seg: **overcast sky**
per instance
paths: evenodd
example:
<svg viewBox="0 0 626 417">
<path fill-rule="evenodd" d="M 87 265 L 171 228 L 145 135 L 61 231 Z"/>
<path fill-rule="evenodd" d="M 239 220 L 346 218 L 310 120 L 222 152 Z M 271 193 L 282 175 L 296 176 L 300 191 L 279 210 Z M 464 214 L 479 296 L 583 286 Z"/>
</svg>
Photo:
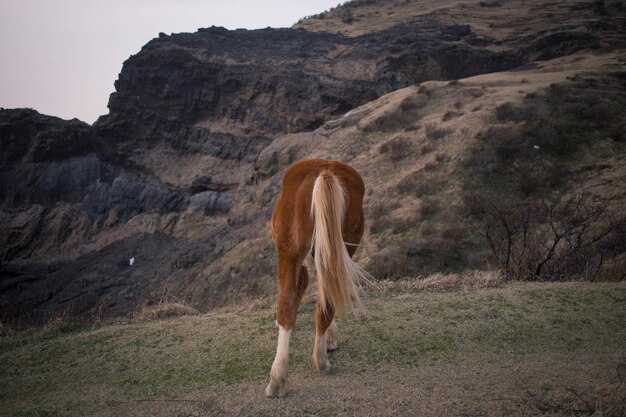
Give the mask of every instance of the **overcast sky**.
<svg viewBox="0 0 626 417">
<path fill-rule="evenodd" d="M 337 5 L 341 0 L 57 0 L 0 0 L 0 108 L 31 107 L 42 113 L 69 119 L 76 117 L 91 124 L 101 115 L 108 113 L 107 105 L 109 94 L 114 91 L 114 83 L 126 59 L 140 50 L 142 46 L 160 33 L 194 32 L 201 27 L 221 26 L 231 29 L 242 28 L 289 27 L 302 17 L 321 12 Z"/>
</svg>

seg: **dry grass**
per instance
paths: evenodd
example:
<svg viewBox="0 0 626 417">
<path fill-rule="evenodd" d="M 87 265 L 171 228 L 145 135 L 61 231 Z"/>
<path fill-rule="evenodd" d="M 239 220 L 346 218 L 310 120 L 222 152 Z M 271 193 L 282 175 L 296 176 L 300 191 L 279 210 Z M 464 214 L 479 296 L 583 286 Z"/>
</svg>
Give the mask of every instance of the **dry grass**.
<svg viewBox="0 0 626 417">
<path fill-rule="evenodd" d="M 443 128 L 433 123 L 428 123 L 430 124 L 426 124 L 425 129 L 426 136 L 430 139 L 441 139 L 445 137 L 451 133 L 450 129 Z"/>
<path fill-rule="evenodd" d="M 192 307 L 178 302 L 164 302 L 151 305 L 143 306 L 136 316 L 135 318 L 141 321 L 186 316 L 199 314 L 199 311 Z"/>
<path fill-rule="evenodd" d="M 468 291 L 498 287 L 504 284 L 504 279 L 498 272 L 492 271 L 482 271 L 476 270 L 461 274 L 449 273 L 451 274 L 439 273 L 431 274 L 431 275 L 410 280 L 390 281 L 382 281 L 379 288 L 383 291 L 388 291 L 395 292 L 402 291 L 407 292 L 416 291 L 425 292 Z"/>
<path fill-rule="evenodd" d="M 413 153 L 413 147 L 409 140 L 405 137 L 396 137 L 384 143 L 379 146 L 379 150 L 380 154 L 386 155 L 392 162 L 398 162 L 407 157 Z"/>
<path fill-rule="evenodd" d="M 554 416 L 605 414 L 622 406 L 623 368 L 618 368 L 625 360 L 626 288 L 625 284 L 533 284 L 529 283 L 503 284 L 497 275 L 477 272 L 466 275 L 437 275 L 410 282 L 399 282 L 369 290 L 366 314 L 339 318 L 339 349 L 329 357 L 336 369 L 328 375 L 316 375 L 308 367 L 314 332 L 314 297 L 305 298 L 292 339 L 290 361 L 290 393 L 286 399 L 270 400 L 262 396 L 276 344 L 273 308 L 250 303 L 240 310 L 223 310 L 206 315 L 184 316 L 159 320 L 69 328 L 62 332 L 35 330 L 0 336 L 0 416 L 89 416 L 338 415 L 505 415 L 520 416 L 549 414 Z"/>
</svg>

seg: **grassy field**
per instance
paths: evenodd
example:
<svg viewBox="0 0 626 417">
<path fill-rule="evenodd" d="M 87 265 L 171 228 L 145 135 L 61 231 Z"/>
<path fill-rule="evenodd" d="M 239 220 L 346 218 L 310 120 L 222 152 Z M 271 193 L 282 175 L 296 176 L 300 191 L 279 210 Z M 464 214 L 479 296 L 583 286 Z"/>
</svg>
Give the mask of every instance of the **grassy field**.
<svg viewBox="0 0 626 417">
<path fill-rule="evenodd" d="M 292 340 L 290 360 L 290 393 L 285 399 L 266 399 L 263 394 L 275 350 L 276 336 L 273 306 L 265 305 L 160 320 L 74 325 L 55 323 L 30 331 L 6 332 L 0 339 L 0 414 L 4 416 L 76 416 L 349 415 L 458 415 L 475 416 L 508 415 L 622 415 L 626 388 L 626 284 L 556 283 L 512 283 L 479 289 L 427 290 L 399 284 L 372 291 L 368 298 L 366 312 L 358 316 L 339 319 L 339 349 L 329 356 L 334 369 L 329 375 L 315 375 L 308 364 L 313 342 L 313 297 L 309 297 L 303 305 Z"/>
</svg>

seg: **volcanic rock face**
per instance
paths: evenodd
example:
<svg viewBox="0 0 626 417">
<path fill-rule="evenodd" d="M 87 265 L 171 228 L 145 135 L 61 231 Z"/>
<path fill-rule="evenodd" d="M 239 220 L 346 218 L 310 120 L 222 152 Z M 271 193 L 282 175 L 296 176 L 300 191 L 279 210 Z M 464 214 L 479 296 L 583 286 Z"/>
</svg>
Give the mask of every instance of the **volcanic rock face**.
<svg viewBox="0 0 626 417">
<path fill-rule="evenodd" d="M 194 252 L 196 244 L 185 245 L 176 239 L 142 231 L 142 225 L 127 225 L 128 221 L 143 213 L 174 214 L 189 208 L 204 213 L 226 212 L 232 203 L 231 184 L 212 192 L 210 181 L 191 190 L 168 189 L 158 178 L 141 176 L 103 160 L 96 150 L 99 140 L 93 128 L 77 120 L 67 121 L 39 114 L 31 109 L 0 110 L 0 144 L 2 148 L 0 178 L 0 247 L 2 303 L 3 313 L 30 319 L 69 309 L 91 308 L 108 300 L 106 307 L 118 312 L 125 312 L 128 306 L 124 302 L 132 302 L 143 293 L 129 293 L 128 286 L 137 285 L 142 289 L 160 287 L 164 279 L 172 276 L 171 270 L 161 267 L 166 258 L 169 265 L 174 265 L 182 250 Z M 146 264 L 152 264 L 152 268 L 145 273 L 140 265 L 134 269 L 136 285 L 121 279 L 131 273 L 118 266 L 128 266 L 128 257 L 144 255 L 140 248 L 151 255 L 143 258 Z M 121 302 L 114 301 L 122 294 L 126 294 Z M 144 281 L 147 273 L 153 281 Z M 150 246 L 154 251 L 145 251 L 145 246 Z"/>
<path fill-rule="evenodd" d="M 212 161 L 203 166 L 204 173 L 220 179 L 231 176 L 223 170 L 232 167 L 232 161 L 249 166 L 255 162 L 259 152 L 280 134 L 314 130 L 327 120 L 391 91 L 430 79 L 451 79 L 512 68 L 524 62 L 523 53 L 517 50 L 504 53 L 491 51 L 463 42 L 474 38 L 468 25 L 445 25 L 432 18 L 355 38 L 289 29 L 244 30 L 230 31 L 215 27 L 192 34 L 162 35 L 148 43 L 141 51 L 126 62 L 109 103 L 110 115 L 102 118 L 94 125 L 103 140 L 102 153 L 112 160 L 160 176 L 162 167 L 149 161 L 152 152 L 162 153 L 164 148 L 180 155 L 204 155 Z M 170 178 L 179 186 L 189 185 Z"/>
<path fill-rule="evenodd" d="M 273 201 L 279 191 L 281 172 L 288 164 L 327 148 L 335 128 L 349 126 L 354 117 L 343 117 L 346 112 L 395 90 L 429 80 L 448 80 L 517 68 L 533 60 L 548 59 L 599 46 L 607 36 L 601 32 L 615 29 L 614 19 L 602 27 L 595 18 L 577 26 L 561 27 L 558 18 L 541 30 L 522 33 L 515 41 L 485 36 L 484 24 L 468 24 L 456 15 L 456 4 L 449 10 L 421 13 L 373 32 L 360 28 L 356 36 L 298 29 L 228 30 L 214 27 L 191 34 L 159 35 L 126 61 L 109 102 L 110 113 L 91 126 L 76 120 L 65 121 L 24 109 L 0 111 L 0 294 L 0 317 L 38 319 L 70 310 L 116 314 L 128 313 L 138 302 L 182 298 L 204 308 L 273 291 L 273 250 L 267 228 Z M 367 150 L 365 142 L 321 156 L 351 158 Z M 488 16 L 492 9 L 480 6 L 471 17 Z"/>
</svg>

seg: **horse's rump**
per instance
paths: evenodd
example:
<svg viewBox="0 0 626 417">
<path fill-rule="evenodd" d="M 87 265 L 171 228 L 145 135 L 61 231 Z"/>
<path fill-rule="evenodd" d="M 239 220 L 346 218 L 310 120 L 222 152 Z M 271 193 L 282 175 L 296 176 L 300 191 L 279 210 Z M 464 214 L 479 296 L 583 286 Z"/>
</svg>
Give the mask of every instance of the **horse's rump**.
<svg viewBox="0 0 626 417">
<path fill-rule="evenodd" d="M 360 304 L 359 290 L 361 282 L 367 279 L 368 275 L 361 267 L 352 260 L 343 238 L 343 232 L 347 206 L 346 202 L 347 194 L 339 177 L 329 170 L 325 170 L 320 172 L 315 181 L 312 192 L 311 213 L 314 222 L 312 244 L 318 284 L 318 297 L 322 311 L 326 314 L 326 307 L 332 307 L 337 313 L 342 313 L 353 307 L 354 303 Z"/>
</svg>

